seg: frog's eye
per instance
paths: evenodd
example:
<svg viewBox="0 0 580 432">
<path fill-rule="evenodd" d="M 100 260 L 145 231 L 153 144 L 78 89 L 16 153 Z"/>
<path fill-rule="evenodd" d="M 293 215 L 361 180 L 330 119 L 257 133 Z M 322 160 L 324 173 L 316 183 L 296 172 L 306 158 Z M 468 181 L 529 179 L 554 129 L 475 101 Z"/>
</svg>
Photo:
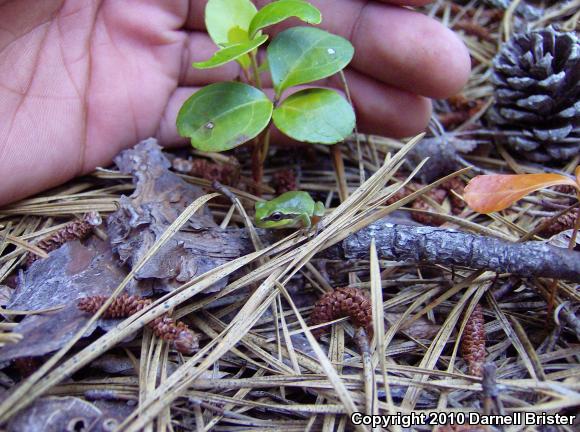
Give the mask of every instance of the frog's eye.
<svg viewBox="0 0 580 432">
<path fill-rule="evenodd" d="M 275 212 L 271 214 L 269 218 L 272 221 L 278 221 L 282 220 L 283 216 L 282 213 L 278 212 Z"/>
</svg>

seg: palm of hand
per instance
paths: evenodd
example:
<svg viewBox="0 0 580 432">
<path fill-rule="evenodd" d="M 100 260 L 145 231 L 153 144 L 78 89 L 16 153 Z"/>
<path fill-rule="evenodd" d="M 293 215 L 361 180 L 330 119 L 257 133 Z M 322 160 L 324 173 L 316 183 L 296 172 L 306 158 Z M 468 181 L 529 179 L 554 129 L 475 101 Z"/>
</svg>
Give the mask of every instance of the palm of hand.
<svg viewBox="0 0 580 432">
<path fill-rule="evenodd" d="M 165 144 L 178 142 L 174 122 L 179 106 L 199 86 L 215 81 L 234 78 L 238 71 L 233 64 L 208 73 L 191 69 L 191 62 L 208 58 L 215 48 L 203 30 L 202 17 L 205 0 L 114 1 L 60 0 L 4 2 L 0 0 L 0 169 L 4 173 L 0 188 L 0 205 L 58 184 L 109 162 L 121 150 L 149 136 L 156 136 Z M 365 9 L 361 0 L 337 0 L 330 5 L 323 1 L 313 2 L 320 6 L 330 31 L 358 39 L 370 51 L 357 53 L 348 78 L 361 119 L 360 124 L 369 131 L 405 135 L 421 130 L 429 114 L 428 100 L 416 94 L 434 96 L 455 92 L 466 78 L 457 77 L 445 88 L 441 89 L 441 83 L 417 81 L 398 87 L 388 82 L 397 80 L 397 67 L 405 73 L 414 62 L 417 70 L 424 66 L 414 58 L 385 59 L 381 62 L 396 66 L 391 76 L 383 77 L 384 64 L 369 65 L 373 43 L 373 7 L 385 14 L 413 14 L 409 11 L 373 3 Z M 401 107 L 407 108 L 406 118 L 400 115 Z M 412 19 L 428 20 L 417 13 Z M 368 20 L 364 29 L 360 21 L 364 18 Z M 435 55 L 424 50 L 426 56 Z M 358 51 L 358 41 L 353 40 Z"/>
<path fill-rule="evenodd" d="M 13 113 L 12 118 L 0 125 L 0 166 L 16 173 L 31 170 L 30 160 L 38 161 L 34 169 L 54 185 L 106 162 L 121 149 L 142 138 L 155 134 L 170 96 L 177 86 L 184 35 L 171 30 L 171 23 L 176 28 L 180 24 L 178 15 L 162 14 L 163 20 L 155 21 L 151 15 L 157 12 L 122 2 L 91 2 L 90 6 L 83 0 L 67 1 L 61 9 L 56 1 L 44 2 L 45 14 L 52 17 L 46 22 L 30 22 L 29 27 L 9 29 L 17 38 L 1 51 L 0 92 L 3 108 Z M 0 195 L 20 191 L 14 175 L 0 187 Z M 14 143 L 26 143 L 26 148 L 13 148 Z M 58 164 L 64 154 L 66 158 L 66 164 Z M 12 9 L 25 9 L 27 5 L 21 4 Z M 14 21 L 20 11 L 14 10 Z"/>
</svg>

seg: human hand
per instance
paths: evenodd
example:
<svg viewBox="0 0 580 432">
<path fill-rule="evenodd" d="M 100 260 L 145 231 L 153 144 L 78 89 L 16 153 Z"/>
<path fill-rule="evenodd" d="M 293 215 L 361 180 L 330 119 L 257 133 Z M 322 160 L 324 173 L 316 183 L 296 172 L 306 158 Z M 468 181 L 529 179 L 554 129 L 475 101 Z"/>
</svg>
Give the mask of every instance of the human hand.
<svg viewBox="0 0 580 432">
<path fill-rule="evenodd" d="M 109 163 L 118 152 L 149 136 L 155 136 L 165 145 L 186 142 L 176 134 L 175 119 L 181 105 L 196 89 L 213 82 L 233 79 L 238 75 L 237 65 L 229 64 L 211 71 L 193 69 L 190 63 L 208 59 L 216 48 L 203 28 L 204 0 L 46 0 L 39 2 L 34 0 L 0 1 L 0 173 L 0 204 L 11 202 L 56 185 Z M 355 56 L 346 73 L 361 131 L 393 136 L 409 136 L 424 129 L 431 113 L 430 98 L 443 98 L 459 91 L 468 78 L 470 66 L 467 50 L 451 31 L 422 14 L 395 5 L 417 6 L 429 2 L 425 0 L 366 1 L 362 0 L 311 0 L 323 12 L 322 28 L 350 39 L 355 46 Z M 339 80 L 331 77 L 322 84 L 341 87 Z M 255 1 L 258 8 L 269 1 Z"/>
</svg>

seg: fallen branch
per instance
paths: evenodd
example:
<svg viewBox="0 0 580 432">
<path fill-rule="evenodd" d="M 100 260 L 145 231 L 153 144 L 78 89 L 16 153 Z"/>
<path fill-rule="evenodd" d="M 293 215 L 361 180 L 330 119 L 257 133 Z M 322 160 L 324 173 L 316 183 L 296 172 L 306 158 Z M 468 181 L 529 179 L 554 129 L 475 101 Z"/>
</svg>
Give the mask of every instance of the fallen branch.
<svg viewBox="0 0 580 432">
<path fill-rule="evenodd" d="M 394 224 L 382 219 L 345 239 L 338 248 L 339 256 L 346 259 L 368 259 L 371 238 L 375 238 L 378 253 L 380 258 L 388 260 L 470 267 L 474 269 L 488 270 L 500 273 L 510 273 L 525 277 L 538 277 L 562 279 L 580 283 L 580 253 L 536 242 L 512 243 L 497 239 L 448 229 Z M 335 254 L 337 246 L 333 247 Z"/>
</svg>

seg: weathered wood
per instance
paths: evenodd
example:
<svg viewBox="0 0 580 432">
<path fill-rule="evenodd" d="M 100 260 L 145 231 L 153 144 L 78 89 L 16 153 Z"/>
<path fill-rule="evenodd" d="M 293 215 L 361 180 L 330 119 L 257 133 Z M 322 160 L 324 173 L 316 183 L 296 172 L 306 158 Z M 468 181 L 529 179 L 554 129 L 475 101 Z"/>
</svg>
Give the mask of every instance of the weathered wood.
<svg viewBox="0 0 580 432">
<path fill-rule="evenodd" d="M 462 266 L 527 277 L 531 276 L 551 278 L 580 282 L 580 252 L 571 251 L 538 242 L 511 243 L 497 239 L 448 229 L 394 224 L 386 221 L 378 221 L 344 240 L 341 245 L 341 255 L 347 259 L 368 259 L 371 238 L 375 238 L 378 254 L 381 259 L 411 262 Z"/>
</svg>

